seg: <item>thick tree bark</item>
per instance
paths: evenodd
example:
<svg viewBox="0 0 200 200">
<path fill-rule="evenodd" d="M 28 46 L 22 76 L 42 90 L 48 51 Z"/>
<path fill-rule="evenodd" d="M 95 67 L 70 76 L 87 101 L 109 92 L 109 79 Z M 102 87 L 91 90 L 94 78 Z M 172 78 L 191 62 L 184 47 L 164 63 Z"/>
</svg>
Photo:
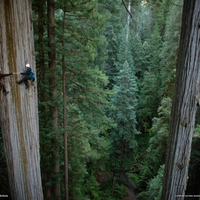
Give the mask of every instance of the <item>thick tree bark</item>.
<svg viewBox="0 0 200 200">
<path fill-rule="evenodd" d="M 184 199 L 184 196 L 187 185 L 188 173 L 188 169 L 190 157 L 192 138 L 194 131 L 195 119 L 197 104 L 197 99 L 199 91 L 199 86 L 200 70 L 199 66 L 200 60 L 200 0 L 185 0 L 183 9 L 182 24 L 179 52 L 177 64 L 177 68 L 175 89 L 172 108 L 170 130 L 168 142 L 167 157 L 166 157 L 164 178 L 162 194 L 161 200 Z"/>
<path fill-rule="evenodd" d="M 12 197 L 12 200 L 25 200 L 29 199 L 36 200 L 42 200 L 43 198 L 41 179 L 40 166 L 39 143 L 38 109 L 37 90 L 37 83 L 27 91 L 23 85 L 19 85 L 15 83 L 15 78 L 21 78 L 14 75 L 9 81 L 5 80 L 6 87 L 9 92 L 7 96 L 0 95 L 0 115 L 1 127 L 5 148 L 9 177 L 10 189 Z M 35 71 L 34 43 L 33 40 L 33 31 L 31 17 L 31 4 L 30 0 L 0 0 L 0 61 L 3 73 L 15 72 L 22 71 L 25 66 L 26 59 L 28 59 L 31 66 Z"/>
</svg>

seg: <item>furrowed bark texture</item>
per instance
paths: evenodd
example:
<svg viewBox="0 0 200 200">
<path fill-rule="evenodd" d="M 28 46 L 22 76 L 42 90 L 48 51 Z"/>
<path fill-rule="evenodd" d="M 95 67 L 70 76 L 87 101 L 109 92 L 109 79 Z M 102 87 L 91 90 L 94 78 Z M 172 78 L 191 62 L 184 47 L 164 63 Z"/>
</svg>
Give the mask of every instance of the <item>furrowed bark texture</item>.
<svg viewBox="0 0 200 200">
<path fill-rule="evenodd" d="M 12 200 L 42 200 L 43 198 L 41 179 L 40 168 L 39 143 L 38 107 L 37 94 L 37 84 L 26 91 L 24 84 L 20 85 L 16 84 L 15 80 L 20 78 L 19 74 L 14 76 L 5 79 L 5 85 L 9 93 L 5 97 L 1 92 L 0 97 L 0 124 L 3 136 L 7 161 L 11 194 L 12 196 Z M 33 32 L 31 17 L 31 4 L 30 0 L 0 0 L 0 60 L 2 71 L 3 73 L 16 72 L 24 70 L 26 58 L 28 61 L 35 72 Z"/>
<path fill-rule="evenodd" d="M 200 71 L 199 67 L 200 59 L 200 0 L 185 0 L 184 3 L 183 10 L 181 34 L 178 59 L 177 64 L 176 80 L 175 89 L 172 108 L 170 130 L 168 142 L 167 156 L 165 164 L 165 169 L 163 187 L 161 200 L 184 199 L 184 196 L 187 185 L 188 171 L 190 156 L 192 140 L 192 136 L 194 131 L 195 119 L 197 104 L 197 98 L 199 91 L 199 85 Z"/>
</svg>

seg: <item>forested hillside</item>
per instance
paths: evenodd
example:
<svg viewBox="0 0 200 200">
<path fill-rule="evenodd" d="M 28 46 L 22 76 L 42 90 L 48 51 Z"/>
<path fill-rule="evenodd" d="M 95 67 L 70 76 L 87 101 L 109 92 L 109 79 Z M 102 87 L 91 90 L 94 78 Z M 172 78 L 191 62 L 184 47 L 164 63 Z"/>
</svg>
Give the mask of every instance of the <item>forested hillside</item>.
<svg viewBox="0 0 200 200">
<path fill-rule="evenodd" d="M 39 119 L 35 118 L 39 127 L 40 157 L 40 165 L 44 200 L 51 200 L 127 200 L 161 200 L 165 164 L 169 132 L 171 133 L 172 120 L 171 109 L 175 107 L 174 96 L 178 99 L 179 95 L 173 91 L 181 75 L 181 70 L 176 69 L 184 51 L 180 44 L 181 35 L 183 0 L 150 0 L 146 1 L 130 0 L 75 0 L 31 0 L 32 11 L 26 15 L 31 15 L 34 35 L 28 35 L 34 42 L 35 50 L 31 59 L 32 64 L 36 63 L 35 71 L 37 84 L 37 91 L 33 94 L 38 96 L 38 109 L 36 104 L 34 112 L 38 110 Z M 191 125 L 196 130 L 193 136 L 188 178 L 186 195 L 200 195 L 200 182 L 199 178 L 200 170 L 200 140 L 199 131 L 200 117 L 198 107 L 195 126 Z M 14 196 L 9 186 L 9 172 L 6 162 L 8 140 L 5 136 L 6 128 L 2 117 L 0 128 L 0 161 L 1 165 L 0 174 L 0 195 Z M 5 96 L 0 94 L 2 106 L 13 102 L 17 95 L 11 92 Z M 15 90 L 14 82 L 5 80 L 5 84 L 10 91 Z M 21 88 L 21 102 L 25 101 L 26 90 Z M 194 49 L 189 55 L 200 55 Z M 188 70 L 183 80 L 193 73 Z M 191 99 L 195 105 L 194 116 L 196 112 L 196 100 Z M 183 121 L 185 128 L 191 124 Z M 190 92 L 198 90 L 198 84 Z M 9 95 L 13 95 L 10 101 L 6 101 Z M 199 83 L 199 74 L 194 82 Z M 20 122 L 29 124 L 28 119 Z M 10 68 L 10 73 L 17 69 Z M 0 45 L 3 45 L 0 34 Z M 171 154 L 168 146 L 168 156 Z M 194 3 L 198 0 L 190 0 Z M 179 184 L 185 186 L 185 182 Z M 7 68 L 2 71 L 8 72 Z"/>
</svg>

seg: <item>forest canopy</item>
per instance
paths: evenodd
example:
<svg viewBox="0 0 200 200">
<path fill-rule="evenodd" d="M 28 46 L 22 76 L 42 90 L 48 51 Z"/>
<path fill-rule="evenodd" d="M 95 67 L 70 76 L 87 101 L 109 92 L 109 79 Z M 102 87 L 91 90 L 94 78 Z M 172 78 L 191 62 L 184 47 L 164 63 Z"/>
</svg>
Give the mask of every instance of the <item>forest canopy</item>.
<svg viewBox="0 0 200 200">
<path fill-rule="evenodd" d="M 183 0 L 150 0 L 146 1 L 124 0 L 118 0 L 114 2 L 110 0 L 81 0 L 77 1 L 49 0 L 32 0 L 30 13 L 33 26 L 34 54 L 32 63 L 35 67 L 36 83 L 29 90 L 37 89 L 39 125 L 40 163 L 43 195 L 45 199 L 110 200 L 134 199 L 141 200 L 157 200 L 161 199 L 167 145 L 170 128 L 171 116 L 175 85 L 177 77 L 176 70 L 177 60 L 179 53 L 183 4 Z M 189 177 L 185 194 L 200 195 L 200 183 L 198 177 L 200 172 L 199 147 L 199 110 L 197 109 L 195 132 L 192 143 L 191 160 L 189 166 Z M 0 145 L 0 161 L 1 165 L 0 176 L 0 193 L 12 196 L 9 184 L 9 172 L 6 162 L 6 151 L 4 147 L 3 132 L 1 124 Z M 12 89 L 6 80 L 5 85 Z M 20 86 L 21 91 L 28 92 Z M 6 98 L 1 93 L 1 99 Z"/>
</svg>

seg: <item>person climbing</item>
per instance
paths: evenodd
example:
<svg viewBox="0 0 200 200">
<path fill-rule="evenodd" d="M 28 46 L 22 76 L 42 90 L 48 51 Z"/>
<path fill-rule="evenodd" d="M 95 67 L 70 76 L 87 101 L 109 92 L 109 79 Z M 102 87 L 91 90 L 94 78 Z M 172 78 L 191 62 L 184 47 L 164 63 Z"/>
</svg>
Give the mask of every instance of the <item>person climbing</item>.
<svg viewBox="0 0 200 200">
<path fill-rule="evenodd" d="M 33 71 L 30 66 L 30 64 L 26 64 L 26 68 L 24 72 L 20 72 L 21 75 L 23 75 L 23 78 L 20 80 L 16 82 L 19 84 L 20 84 L 24 82 L 27 90 L 29 87 L 29 82 L 27 81 L 31 81 L 33 83 L 35 80 L 35 76 Z"/>
<path fill-rule="evenodd" d="M 6 89 L 2 79 L 7 76 L 10 76 L 14 74 L 12 73 L 6 74 L 2 74 L 1 72 L 1 68 L 0 71 L 0 90 L 2 90 L 5 96 L 10 92 L 6 91 Z"/>
</svg>

